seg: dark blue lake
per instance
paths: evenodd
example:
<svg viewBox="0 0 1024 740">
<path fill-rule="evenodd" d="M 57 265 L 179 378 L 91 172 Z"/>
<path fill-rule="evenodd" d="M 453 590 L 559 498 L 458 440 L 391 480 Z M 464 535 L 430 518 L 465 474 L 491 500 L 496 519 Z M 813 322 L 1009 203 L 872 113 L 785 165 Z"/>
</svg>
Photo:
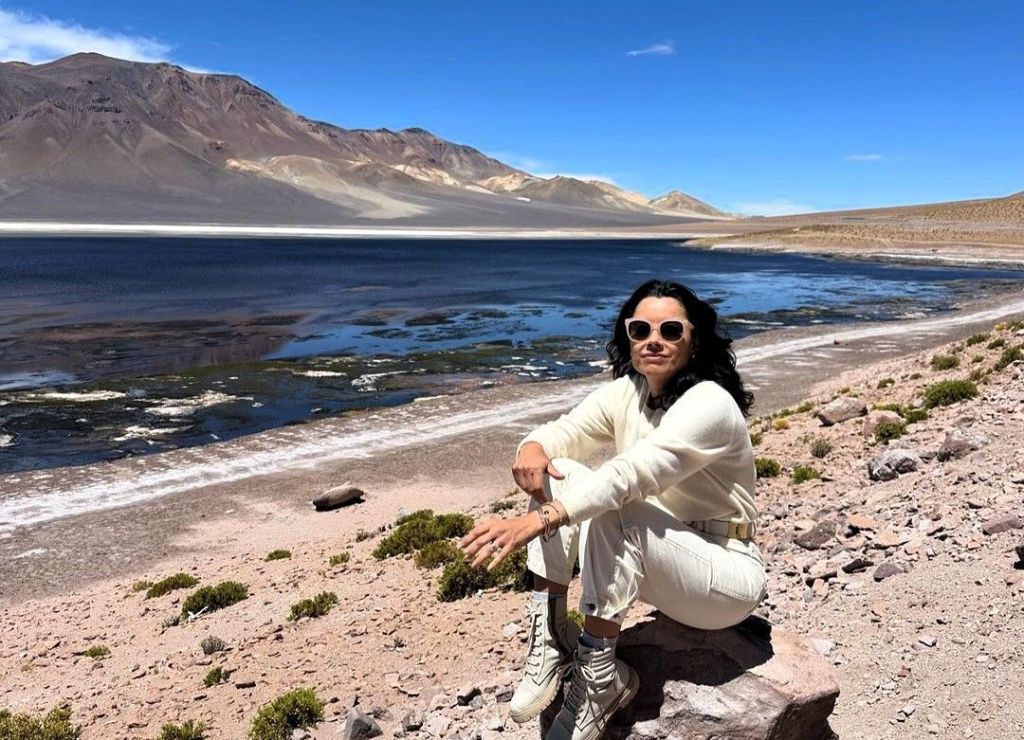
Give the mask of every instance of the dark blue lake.
<svg viewBox="0 0 1024 740">
<path fill-rule="evenodd" d="M 353 409 L 408 402 L 417 396 L 596 372 L 617 306 L 639 283 L 653 276 L 679 280 L 716 305 L 734 338 L 773 327 L 902 319 L 938 313 L 1021 281 L 1019 271 L 901 265 L 800 256 L 699 250 L 666 241 L 425 240 L 335 239 L 26 238 L 0 240 L 0 472 L 72 464 L 204 443 Z"/>
</svg>

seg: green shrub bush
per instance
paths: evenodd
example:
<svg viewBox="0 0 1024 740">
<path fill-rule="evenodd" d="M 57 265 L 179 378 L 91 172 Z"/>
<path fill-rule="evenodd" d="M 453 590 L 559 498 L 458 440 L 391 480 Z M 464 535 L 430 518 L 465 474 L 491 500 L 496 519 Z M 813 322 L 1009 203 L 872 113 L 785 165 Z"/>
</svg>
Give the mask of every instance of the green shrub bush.
<svg viewBox="0 0 1024 740">
<path fill-rule="evenodd" d="M 13 713 L 9 710 L 0 710 L 0 737 L 4 740 L 78 740 L 81 736 L 81 728 L 72 725 L 70 721 L 71 711 L 69 706 L 54 707 L 44 716 L 38 717 L 25 713 Z"/>
<path fill-rule="evenodd" d="M 231 673 L 220 666 L 216 666 L 209 671 L 205 676 L 203 680 L 203 685 L 207 688 L 226 682 L 230 674 Z"/>
<path fill-rule="evenodd" d="M 317 618 L 326 615 L 339 602 L 336 593 L 324 591 L 314 597 L 301 600 L 292 606 L 288 620 L 295 621 L 303 617 L 312 618 Z"/>
<path fill-rule="evenodd" d="M 221 638 L 214 636 L 209 636 L 200 641 L 200 646 L 204 654 L 205 655 L 209 655 L 227 650 L 227 644 Z"/>
<path fill-rule="evenodd" d="M 110 649 L 105 645 L 92 645 L 82 653 L 87 657 L 89 657 L 95 660 L 101 659 L 111 655 Z"/>
<path fill-rule="evenodd" d="M 451 540 L 446 539 L 429 543 L 415 553 L 415 563 L 417 567 L 431 569 L 454 561 L 463 557 L 463 553 L 456 543 Z"/>
<path fill-rule="evenodd" d="M 808 400 L 801 403 L 795 410 L 796 413 L 807 413 L 815 408 L 815 402 Z"/>
<path fill-rule="evenodd" d="M 401 554 L 411 553 L 422 548 L 431 542 L 465 535 L 473 526 L 473 518 L 467 515 L 455 513 L 451 514 L 432 515 L 428 518 L 424 517 L 408 518 L 378 544 L 372 553 L 374 557 L 380 560 Z"/>
<path fill-rule="evenodd" d="M 992 350 L 1002 348 L 1006 343 L 1005 339 L 1001 338 L 996 338 L 987 344 L 987 349 Z"/>
<path fill-rule="evenodd" d="M 201 587 L 187 597 L 182 605 L 182 618 L 188 618 L 190 614 L 197 615 L 201 612 L 208 613 L 230 606 L 243 600 L 248 597 L 248 589 L 246 585 L 233 581 L 225 581 L 213 586 Z"/>
<path fill-rule="evenodd" d="M 887 443 L 902 436 L 905 430 L 906 425 L 904 421 L 896 422 L 885 421 L 878 424 L 875 429 L 874 434 L 875 438 L 883 443 Z"/>
<path fill-rule="evenodd" d="M 791 426 L 788 418 L 775 418 L 772 422 L 772 429 L 779 430 L 787 429 Z"/>
<path fill-rule="evenodd" d="M 928 409 L 943 406 L 951 405 L 967 399 L 975 398 L 978 394 L 977 386 L 969 380 L 946 380 L 929 385 L 925 390 L 924 395 L 923 406 Z"/>
<path fill-rule="evenodd" d="M 754 461 L 757 478 L 766 478 L 777 477 L 781 472 L 781 466 L 775 459 L 766 457 L 757 457 Z"/>
<path fill-rule="evenodd" d="M 811 480 L 820 479 L 821 473 L 814 467 L 798 464 L 794 466 L 793 471 L 792 479 L 795 484 L 799 484 Z"/>
<path fill-rule="evenodd" d="M 994 364 L 993 369 L 998 371 L 1003 369 L 1014 362 L 1024 360 L 1024 353 L 1022 353 L 1021 347 L 1013 347 L 1005 350 Z"/>
<path fill-rule="evenodd" d="M 763 440 L 763 432 L 751 432 L 749 433 L 751 445 L 755 447 L 761 444 Z"/>
<path fill-rule="evenodd" d="M 146 590 L 154 584 L 148 580 L 138 580 L 132 584 L 131 591 L 135 593 Z"/>
<path fill-rule="evenodd" d="M 250 740 L 290 740 L 293 729 L 308 729 L 324 719 L 324 702 L 319 699 L 312 688 L 300 688 L 288 692 L 261 707 L 252 722 L 249 734 Z"/>
<path fill-rule="evenodd" d="M 351 554 L 347 551 L 336 554 L 330 556 L 328 561 L 330 566 L 334 567 L 346 564 L 350 561 Z"/>
<path fill-rule="evenodd" d="M 283 559 L 290 559 L 292 555 L 291 551 L 284 549 L 276 549 L 267 554 L 264 561 L 268 562 Z"/>
<path fill-rule="evenodd" d="M 878 389 L 883 389 L 895 385 L 895 379 L 891 377 L 886 377 L 879 380 L 876 387 Z"/>
<path fill-rule="evenodd" d="M 832 449 L 832 445 L 828 440 L 821 438 L 816 438 L 811 444 L 810 451 L 813 457 L 820 459 L 826 457 Z"/>
<path fill-rule="evenodd" d="M 449 602 L 470 596 L 483 588 L 500 587 L 518 591 L 525 591 L 532 588 L 532 580 L 526 566 L 527 557 L 525 547 L 514 551 L 499 567 L 490 572 L 484 567 L 471 568 L 468 560 L 461 558 L 446 565 L 440 579 L 437 593 L 440 601 Z"/>
<path fill-rule="evenodd" d="M 198 584 L 198 580 L 189 574 L 180 572 L 152 584 L 147 590 L 145 598 L 149 599 L 162 596 L 174 590 L 185 588 L 189 588 Z"/>
<path fill-rule="evenodd" d="M 991 334 L 987 333 L 978 333 L 971 336 L 967 338 L 965 342 L 966 346 L 973 346 L 984 342 L 988 340 Z"/>
<path fill-rule="evenodd" d="M 971 360 L 972 364 L 978 364 L 984 361 L 985 357 L 982 355 L 974 355 Z"/>
<path fill-rule="evenodd" d="M 907 424 L 913 424 L 924 420 L 928 418 L 928 410 L 924 408 L 906 407 L 903 413 L 904 419 Z"/>
<path fill-rule="evenodd" d="M 950 354 L 946 355 L 940 355 L 932 356 L 930 364 L 932 369 L 936 371 L 941 371 L 956 368 L 959 364 L 959 358 L 955 355 Z"/>
<path fill-rule="evenodd" d="M 499 513 L 516 508 L 518 504 L 515 500 L 505 498 L 494 502 L 492 502 L 490 509 L 491 513 Z"/>
<path fill-rule="evenodd" d="M 423 509 L 398 517 L 395 522 L 395 526 L 401 526 L 401 525 L 411 521 L 422 520 L 429 520 L 433 518 L 434 512 L 429 509 Z"/>
<path fill-rule="evenodd" d="M 360 542 L 372 538 L 375 534 L 374 532 L 370 532 L 363 529 L 359 529 L 355 534 L 355 541 Z"/>
<path fill-rule="evenodd" d="M 206 724 L 189 720 L 179 725 L 168 723 L 164 724 L 158 737 L 158 740 L 205 740 L 206 736 Z"/>
<path fill-rule="evenodd" d="M 921 373 L 915 372 L 916 373 L 912 373 L 909 377 L 910 380 L 917 380 L 922 378 L 922 377 Z"/>
</svg>

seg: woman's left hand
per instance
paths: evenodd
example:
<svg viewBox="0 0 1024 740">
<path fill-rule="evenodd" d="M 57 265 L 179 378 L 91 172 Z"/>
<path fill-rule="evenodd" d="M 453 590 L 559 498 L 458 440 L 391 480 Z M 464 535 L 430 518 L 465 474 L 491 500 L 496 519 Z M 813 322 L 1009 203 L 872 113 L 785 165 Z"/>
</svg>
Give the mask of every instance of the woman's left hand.
<svg viewBox="0 0 1024 740">
<path fill-rule="evenodd" d="M 472 568 L 481 565 L 489 558 L 492 558 L 487 570 L 493 570 L 513 552 L 543 532 L 544 526 L 539 514 L 534 511 L 525 515 L 503 519 L 493 519 L 479 524 L 459 541 L 459 545 L 471 561 Z"/>
</svg>

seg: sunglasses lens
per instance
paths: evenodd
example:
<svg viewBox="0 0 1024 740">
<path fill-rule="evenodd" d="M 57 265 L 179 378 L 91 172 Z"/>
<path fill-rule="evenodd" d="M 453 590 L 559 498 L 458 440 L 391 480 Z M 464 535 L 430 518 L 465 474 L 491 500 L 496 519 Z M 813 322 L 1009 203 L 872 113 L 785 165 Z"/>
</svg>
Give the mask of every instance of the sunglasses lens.
<svg viewBox="0 0 1024 740">
<path fill-rule="evenodd" d="M 680 341 L 684 334 L 684 323 L 677 321 L 664 321 L 659 328 L 659 333 L 665 341 L 672 342 Z"/>
<path fill-rule="evenodd" d="M 647 338 L 651 332 L 651 326 L 648 322 L 641 320 L 632 320 L 627 325 L 627 334 L 632 341 L 641 341 Z"/>
</svg>

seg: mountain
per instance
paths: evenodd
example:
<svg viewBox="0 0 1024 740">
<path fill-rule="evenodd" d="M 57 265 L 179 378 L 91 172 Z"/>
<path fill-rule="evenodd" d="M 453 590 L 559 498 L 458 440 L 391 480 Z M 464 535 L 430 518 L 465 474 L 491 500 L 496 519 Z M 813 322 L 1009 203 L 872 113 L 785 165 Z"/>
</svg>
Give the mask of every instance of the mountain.
<svg viewBox="0 0 1024 740">
<path fill-rule="evenodd" d="M 286 224 L 362 224 L 539 227 L 672 223 L 682 217 L 724 215 L 703 203 L 679 193 L 681 206 L 668 208 L 607 183 L 564 177 L 541 178 L 508 165 L 469 146 L 446 141 L 421 128 L 364 130 L 343 128 L 297 115 L 267 92 L 234 75 L 192 73 L 172 64 L 127 62 L 87 52 L 44 64 L 0 63 L 0 219 L 113 222 L 196 222 Z"/>
<path fill-rule="evenodd" d="M 733 218 L 730 214 L 713 207 L 687 194 L 677 190 L 673 190 L 649 201 L 649 206 L 659 212 L 668 213 L 676 213 L 717 218 Z"/>
</svg>

